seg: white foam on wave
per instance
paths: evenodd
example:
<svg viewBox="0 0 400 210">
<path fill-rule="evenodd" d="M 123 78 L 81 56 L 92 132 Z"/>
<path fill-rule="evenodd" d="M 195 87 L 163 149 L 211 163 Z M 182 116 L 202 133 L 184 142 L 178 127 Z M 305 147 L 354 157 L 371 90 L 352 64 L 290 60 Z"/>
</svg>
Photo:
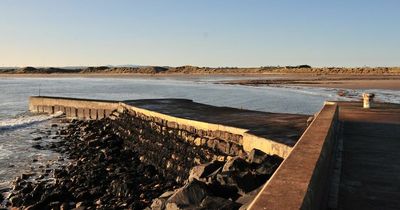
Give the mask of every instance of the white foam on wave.
<svg viewBox="0 0 400 210">
<path fill-rule="evenodd" d="M 6 119 L 0 120 L 0 132 L 5 130 L 16 129 L 23 127 L 28 126 L 35 123 L 41 122 L 63 115 L 63 112 L 57 112 L 54 114 L 50 115 L 46 115 L 26 116 L 21 116 L 16 118 L 10 119 Z"/>
</svg>

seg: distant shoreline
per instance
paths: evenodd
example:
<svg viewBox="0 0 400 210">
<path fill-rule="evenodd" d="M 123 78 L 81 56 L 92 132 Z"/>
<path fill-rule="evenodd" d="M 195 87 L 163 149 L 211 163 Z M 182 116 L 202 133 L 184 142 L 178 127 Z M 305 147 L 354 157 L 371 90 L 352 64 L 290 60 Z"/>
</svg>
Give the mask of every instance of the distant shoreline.
<svg viewBox="0 0 400 210">
<path fill-rule="evenodd" d="M 11 75 L 15 76 L 24 75 L 32 76 L 37 75 L 43 76 L 51 75 L 62 76 L 66 75 L 79 76 L 104 76 L 127 75 L 138 76 L 136 75 L 151 76 L 155 75 L 159 76 L 166 75 L 237 75 L 241 76 L 252 75 L 285 75 L 289 74 L 304 75 L 302 74 L 311 75 L 400 75 L 400 67 L 360 67 L 350 68 L 332 67 L 316 68 L 306 65 L 298 65 L 300 66 L 272 67 L 251 67 L 247 68 L 227 67 L 220 67 L 216 68 L 208 67 L 186 66 L 175 67 L 153 66 L 125 67 L 110 67 L 106 66 L 92 67 L 84 67 L 75 69 L 55 68 L 38 68 L 32 67 L 0 69 L 0 75 Z"/>
<path fill-rule="evenodd" d="M 0 78 L 116 78 L 120 79 L 139 78 L 166 78 L 170 77 L 181 78 L 194 78 L 211 77 L 215 78 L 217 84 L 232 85 L 257 86 L 295 86 L 318 87 L 327 88 L 350 89 L 377 89 L 400 90 L 400 74 L 323 74 L 301 73 L 206 73 L 159 73 L 155 74 L 133 73 L 56 73 L 38 74 L 21 73 L 19 74 L 0 74 Z M 229 80 L 223 79 L 225 77 L 231 77 Z M 217 80 L 221 77 L 221 81 Z"/>
</svg>

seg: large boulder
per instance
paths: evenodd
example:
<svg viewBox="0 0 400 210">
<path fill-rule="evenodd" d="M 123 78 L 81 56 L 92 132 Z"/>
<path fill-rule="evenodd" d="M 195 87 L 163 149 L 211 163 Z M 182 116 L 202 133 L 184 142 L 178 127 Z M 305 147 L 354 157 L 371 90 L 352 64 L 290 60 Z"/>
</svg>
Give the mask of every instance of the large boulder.
<svg viewBox="0 0 400 210">
<path fill-rule="evenodd" d="M 250 164 L 243 159 L 239 157 L 235 157 L 227 161 L 223 167 L 222 172 L 237 171 L 243 171 L 247 170 L 250 166 Z"/>
<path fill-rule="evenodd" d="M 193 181 L 195 179 L 199 180 L 204 181 L 205 178 L 210 177 L 214 175 L 219 172 L 223 165 L 223 162 L 218 161 L 214 161 L 212 162 L 196 166 L 191 169 L 189 175 L 189 182 Z"/>
<path fill-rule="evenodd" d="M 204 198 L 208 195 L 207 186 L 203 183 L 194 179 L 192 182 L 190 182 L 181 188 L 179 189 L 167 200 L 166 207 L 167 210 L 172 209 L 182 209 L 189 208 L 197 206 L 199 206 Z"/>
<path fill-rule="evenodd" d="M 241 204 L 234 202 L 230 200 L 219 197 L 210 196 L 206 196 L 203 200 L 200 205 L 201 209 L 208 210 L 232 210 L 239 209 L 241 205 Z"/>
<path fill-rule="evenodd" d="M 167 191 L 157 198 L 153 200 L 153 201 L 150 207 L 151 209 L 152 210 L 161 210 L 165 209 L 167 200 L 170 197 L 176 192 L 174 191 Z"/>
<path fill-rule="evenodd" d="M 270 155 L 268 155 L 262 151 L 257 149 L 252 149 L 248 157 L 249 162 L 251 163 L 260 164 L 264 162 L 269 156 Z"/>
</svg>

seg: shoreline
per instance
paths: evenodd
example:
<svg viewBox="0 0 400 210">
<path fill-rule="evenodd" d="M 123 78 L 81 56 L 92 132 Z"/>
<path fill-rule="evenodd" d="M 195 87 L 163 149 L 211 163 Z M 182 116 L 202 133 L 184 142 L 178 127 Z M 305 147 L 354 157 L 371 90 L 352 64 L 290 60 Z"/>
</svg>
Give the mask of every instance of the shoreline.
<svg viewBox="0 0 400 210">
<path fill-rule="evenodd" d="M 385 75 L 379 74 L 374 75 L 368 74 L 337 74 L 321 75 L 313 73 L 189 73 L 160 73 L 154 74 L 132 73 L 62 73 L 40 74 L 27 74 L 0 74 L 0 78 L 116 78 L 121 79 L 144 78 L 180 78 L 184 79 L 191 78 L 206 78 L 213 77 L 217 80 L 216 84 L 238 85 L 251 86 L 281 86 L 279 85 L 290 86 L 318 87 L 327 88 L 360 89 L 377 89 L 400 90 L 400 75 L 396 74 L 389 74 Z M 234 79 L 217 81 L 219 80 L 217 78 L 232 77 Z"/>
</svg>

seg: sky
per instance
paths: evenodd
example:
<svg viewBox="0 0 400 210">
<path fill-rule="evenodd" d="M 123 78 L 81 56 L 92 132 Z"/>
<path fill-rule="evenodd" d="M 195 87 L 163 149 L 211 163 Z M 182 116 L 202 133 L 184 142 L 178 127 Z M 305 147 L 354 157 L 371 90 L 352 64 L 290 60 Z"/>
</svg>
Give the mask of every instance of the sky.
<svg viewBox="0 0 400 210">
<path fill-rule="evenodd" d="M 196 1 L 180 0 L 149 0 L 143 1 L 123 0 L 0 0 L 0 66 L 87 66 L 110 65 L 161 65 L 172 66 L 189 65 L 218 67 L 223 66 L 279 66 L 306 64 L 322 67 L 327 66 L 400 66 L 400 1 L 396 0 L 256 0 L 200 0 Z"/>
</svg>

